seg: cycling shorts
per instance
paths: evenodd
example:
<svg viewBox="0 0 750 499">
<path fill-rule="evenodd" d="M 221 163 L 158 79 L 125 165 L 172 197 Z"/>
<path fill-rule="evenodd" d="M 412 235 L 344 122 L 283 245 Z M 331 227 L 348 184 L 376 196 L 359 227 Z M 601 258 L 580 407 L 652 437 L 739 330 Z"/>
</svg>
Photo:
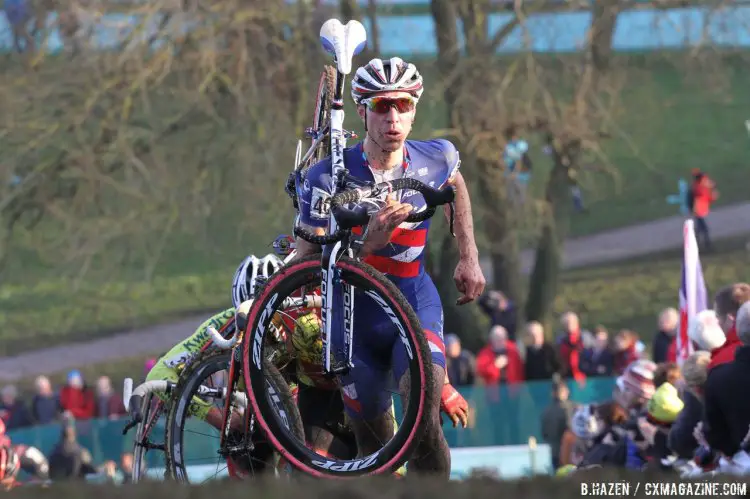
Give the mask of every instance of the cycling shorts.
<svg viewBox="0 0 750 499">
<path fill-rule="evenodd" d="M 347 375 L 342 377 L 342 394 L 347 416 L 353 419 L 373 419 L 389 410 L 392 404 L 392 394 L 398 393 L 398 384 L 408 368 L 408 359 L 405 347 L 399 338 L 399 332 L 379 305 L 367 296 L 356 292 L 354 302 L 353 367 Z M 443 310 L 437 290 L 429 276 L 423 273 L 420 277 L 399 283 L 400 289 L 416 313 L 430 348 L 432 364 L 445 369 L 445 349 L 443 337 Z"/>
</svg>

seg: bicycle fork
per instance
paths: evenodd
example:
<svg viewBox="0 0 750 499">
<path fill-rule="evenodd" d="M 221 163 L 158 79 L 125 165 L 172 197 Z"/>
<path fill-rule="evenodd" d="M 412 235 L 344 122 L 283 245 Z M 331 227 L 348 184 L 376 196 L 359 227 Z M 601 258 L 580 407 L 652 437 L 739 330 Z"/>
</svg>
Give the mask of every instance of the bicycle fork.
<svg viewBox="0 0 750 499">
<path fill-rule="evenodd" d="M 244 452 L 251 452 L 254 448 L 251 437 L 254 427 L 254 418 L 251 412 L 245 407 L 244 435 L 242 440 L 239 444 L 228 446 L 227 444 L 231 430 L 231 420 L 233 411 L 238 405 L 234 397 L 229 394 L 235 393 L 235 388 L 239 381 L 241 370 L 241 348 L 235 347 L 232 354 L 229 367 L 226 390 L 224 398 L 224 406 L 222 428 L 219 449 L 219 454 L 223 457 L 231 457 Z"/>
<path fill-rule="evenodd" d="M 325 245 L 322 260 L 321 299 L 322 297 L 321 318 L 324 333 L 323 338 L 323 350 L 324 360 L 323 371 L 325 376 L 331 377 L 347 374 L 352 367 L 354 306 L 354 287 L 349 284 L 343 284 L 340 271 L 335 265 L 346 250 L 352 256 L 352 250 L 343 246 L 341 240 L 331 248 Z M 345 355 L 343 360 L 333 359 L 333 366 L 331 352 L 335 333 L 337 340 L 340 336 L 343 323 L 343 351 Z"/>
</svg>

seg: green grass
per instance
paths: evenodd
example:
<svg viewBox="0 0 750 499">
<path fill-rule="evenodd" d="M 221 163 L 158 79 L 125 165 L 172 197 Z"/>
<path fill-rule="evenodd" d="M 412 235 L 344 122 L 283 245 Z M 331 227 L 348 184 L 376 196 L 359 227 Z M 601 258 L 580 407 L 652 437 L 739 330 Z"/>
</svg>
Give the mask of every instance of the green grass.
<svg viewBox="0 0 750 499">
<path fill-rule="evenodd" d="M 77 289 L 71 281 L 63 279 L 50 279 L 37 281 L 34 286 L 5 285 L 0 288 L 0 302 L 4 311 L 0 316 L 3 342 L 0 348 L 0 355 L 9 355 L 31 349 L 59 345 L 73 341 L 97 338 L 122 329 L 168 322 L 177 318 L 183 311 L 203 311 L 210 312 L 231 305 L 229 290 L 234 263 L 218 271 L 163 277 L 158 277 L 151 282 L 109 282 L 105 284 L 82 282 Z"/>
<path fill-rule="evenodd" d="M 3 330 L 7 333 L 18 329 L 39 331 L 36 335 L 13 337 L 16 343 L 6 342 L 5 347 L 12 353 L 36 347 L 46 347 L 77 340 L 99 337 L 116 328 L 125 317 L 134 325 L 164 322 L 177 316 L 182 307 L 205 310 L 209 313 L 226 305 L 226 278 L 230 271 L 227 267 L 225 274 L 213 273 L 202 276 L 206 280 L 200 284 L 201 276 L 190 276 L 181 281 L 185 288 L 158 287 L 156 291 L 145 288 L 141 296 L 115 286 L 107 287 L 105 295 L 109 304 L 125 303 L 121 307 L 113 306 L 107 315 L 99 304 L 103 298 L 91 294 L 88 301 L 74 302 L 66 306 L 65 299 L 82 300 L 78 295 L 66 296 L 62 286 L 47 290 L 50 300 L 61 304 L 43 314 L 13 312 L 3 315 Z M 682 255 L 678 249 L 612 264 L 570 270 L 563 273 L 562 283 L 555 307 L 557 313 L 570 309 L 579 313 L 583 324 L 590 329 L 601 323 L 613 331 L 628 327 L 638 332 L 648 345 L 656 329 L 656 317 L 663 308 L 677 305 Z M 716 252 L 702 255 L 703 269 L 710 296 L 722 286 L 735 281 L 750 281 L 750 251 L 746 248 L 747 239 L 739 238 L 716 242 Z M 96 322 L 91 322 L 92 315 L 72 315 L 76 310 L 99 310 Z M 185 289 L 190 289 L 191 301 L 167 300 L 168 296 L 186 296 Z M 68 318 L 67 329 L 57 328 L 55 318 Z M 135 311 L 147 311 L 137 318 Z M 23 303 L 26 298 L 18 296 L 18 302 Z M 92 372 L 102 372 L 102 368 L 96 367 Z M 131 361 L 123 360 L 130 370 Z M 116 370 L 117 362 L 111 365 Z"/>
<path fill-rule="evenodd" d="M 143 259 L 135 258 L 112 268 L 112 253 L 105 253 L 90 273 L 77 283 L 65 274 L 55 252 L 43 259 L 27 244 L 15 253 L 0 287 L 0 355 L 106 335 L 119 329 L 167 321 L 187 311 L 213 310 L 227 306 L 231 276 L 240 258 L 248 253 L 267 253 L 274 234 L 288 232 L 293 213 L 280 185 L 267 188 L 264 183 L 261 201 L 248 196 L 243 203 L 252 207 L 251 232 L 246 223 L 216 215 L 200 223 L 206 225 L 200 237 L 183 230 L 167 240 L 164 255 L 150 280 L 145 277 Z M 615 64 L 632 69 L 623 93 L 617 133 L 605 144 L 605 153 L 619 172 L 619 181 L 606 174 L 586 175 L 583 184 L 591 213 L 573 218 L 572 235 L 577 236 L 677 213 L 677 208 L 666 204 L 664 197 L 676 191 L 677 178 L 687 175 L 691 167 L 703 167 L 716 181 L 721 194 L 720 204 L 747 200 L 748 139 L 744 124 L 750 104 L 750 69 L 739 61 L 729 62 L 721 70 L 724 86 L 721 92 L 708 90 L 708 82 L 698 73 L 690 77 L 678 70 L 680 54 L 654 54 L 646 55 L 617 55 Z M 645 298 L 657 284 L 653 273 L 630 269 L 604 287 L 603 279 L 591 279 L 591 286 L 602 286 L 602 292 L 567 292 L 574 284 L 565 285 L 560 300 L 574 302 L 586 318 L 619 327 L 629 318 L 649 317 L 649 328 L 660 303 L 669 304 L 676 291 L 674 275 L 667 279 L 660 302 Z M 421 102 L 414 133 L 416 138 L 426 138 L 445 125 L 446 109 L 434 83 L 440 80 L 431 61 L 418 61 L 429 87 Z M 617 302 L 604 298 L 613 288 L 622 291 L 635 300 L 628 308 L 605 313 L 606 307 Z M 538 149 L 533 152 L 536 167 L 533 189 L 538 192 L 543 189 L 548 160 Z M 347 125 L 362 134 L 361 127 L 349 102 Z M 216 206 L 218 214 L 231 212 L 235 198 Z M 633 281 L 642 273 L 645 277 L 643 293 Z M 220 158 L 220 143 L 216 143 L 216 156 Z M 471 165 L 464 165 L 470 178 Z M 273 202 L 272 189 L 279 191 Z M 500 59 L 501 66 L 510 60 Z"/>
<path fill-rule="evenodd" d="M 664 307 L 679 307 L 678 297 L 681 275 L 682 250 L 675 250 L 612 264 L 571 270 L 564 273 L 563 282 L 555 306 L 557 312 L 572 310 L 578 312 L 585 327 L 591 329 L 601 323 L 613 333 L 624 327 L 638 332 L 645 343 L 649 346 L 657 329 L 657 316 Z M 741 281 L 750 282 L 750 249 L 746 246 L 748 239 L 727 240 L 717 243 L 715 252 L 701 255 L 701 261 L 710 301 L 718 289 L 733 282 Z"/>
<path fill-rule="evenodd" d="M 602 143 L 605 159 L 593 161 L 593 166 L 611 165 L 618 174 L 584 172 L 581 182 L 589 214 L 572 216 L 570 236 L 580 236 L 678 214 L 678 206 L 666 204 L 666 196 L 678 193 L 678 178 L 689 179 L 691 167 L 701 168 L 715 180 L 721 195 L 715 207 L 748 200 L 746 185 L 750 168 L 750 141 L 744 124 L 748 116 L 746 109 L 750 108 L 750 71 L 740 59 L 715 73 L 716 81 L 705 75 L 685 73 L 677 68 L 679 54 L 652 54 L 648 55 L 619 55 L 615 57 L 615 65 L 629 69 L 620 104 L 615 111 L 616 126 L 609 130 L 613 137 Z M 427 137 L 445 121 L 446 110 L 442 101 L 428 94 L 428 98 L 421 101 L 415 131 L 418 136 Z M 532 153 L 535 166 L 531 189 L 538 194 L 542 194 L 550 161 L 536 146 Z M 426 67 L 426 82 L 438 78 L 431 67 Z M 531 136 L 532 148 L 537 141 Z"/>
</svg>

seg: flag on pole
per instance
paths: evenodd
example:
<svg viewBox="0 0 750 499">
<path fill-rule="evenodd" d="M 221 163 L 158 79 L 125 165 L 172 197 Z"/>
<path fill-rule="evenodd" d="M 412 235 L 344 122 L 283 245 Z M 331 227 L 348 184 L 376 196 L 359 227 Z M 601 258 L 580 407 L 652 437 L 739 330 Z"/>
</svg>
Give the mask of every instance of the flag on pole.
<svg viewBox="0 0 750 499">
<path fill-rule="evenodd" d="M 694 350 L 692 343 L 688 336 L 688 321 L 700 312 L 709 308 L 708 301 L 708 295 L 704 281 L 697 242 L 694 231 L 694 220 L 686 220 L 683 227 L 684 245 L 681 282 L 679 294 L 680 316 L 680 326 L 676 341 L 676 360 L 680 366 Z"/>
</svg>

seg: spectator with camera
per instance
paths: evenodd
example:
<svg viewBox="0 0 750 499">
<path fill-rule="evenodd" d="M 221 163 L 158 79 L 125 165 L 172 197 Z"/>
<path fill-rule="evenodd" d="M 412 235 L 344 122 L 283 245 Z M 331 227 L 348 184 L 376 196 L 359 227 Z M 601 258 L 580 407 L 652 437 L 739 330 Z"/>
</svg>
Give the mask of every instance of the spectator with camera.
<svg viewBox="0 0 750 499">
<path fill-rule="evenodd" d="M 507 333 L 508 338 L 512 341 L 516 341 L 517 315 L 517 311 L 514 303 L 507 298 L 502 292 L 496 290 L 492 290 L 478 299 L 479 306 L 490 319 L 492 327 L 498 325 L 503 327 Z"/>
</svg>

